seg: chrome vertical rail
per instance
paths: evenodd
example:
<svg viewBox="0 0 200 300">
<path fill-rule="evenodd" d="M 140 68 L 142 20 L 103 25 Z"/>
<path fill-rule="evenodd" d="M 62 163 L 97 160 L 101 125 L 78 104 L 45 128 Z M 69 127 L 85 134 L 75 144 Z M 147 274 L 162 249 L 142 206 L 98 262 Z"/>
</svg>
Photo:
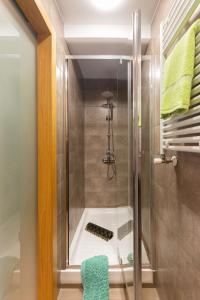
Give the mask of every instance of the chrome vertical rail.
<svg viewBox="0 0 200 300">
<path fill-rule="evenodd" d="M 133 14 L 133 123 L 134 127 L 133 132 L 133 146 L 134 156 L 133 160 L 134 172 L 134 225 L 134 286 L 135 284 L 134 293 L 134 300 L 142 300 L 142 279 L 141 248 L 141 214 L 139 196 L 139 160 L 139 139 L 138 116 L 139 112 L 138 109 L 139 105 L 139 101 L 141 101 L 141 14 L 140 10 L 136 10 Z"/>
<path fill-rule="evenodd" d="M 69 180 L 69 100 L 68 94 L 69 92 L 69 59 L 65 60 L 64 77 L 64 84 L 65 94 L 64 109 L 65 115 L 64 119 L 65 125 L 65 146 L 66 154 L 65 152 L 66 160 L 66 165 L 65 163 L 66 169 L 66 178 L 67 176 L 66 185 L 67 205 L 66 211 L 67 210 L 66 216 L 67 220 L 66 221 L 67 231 L 66 235 L 67 249 L 66 265 L 69 266 L 70 264 L 69 255 L 70 257 L 69 248 L 69 226 L 70 228 L 69 219 L 69 196 L 70 190 L 69 192 L 70 187 Z"/>
<path fill-rule="evenodd" d="M 132 208 L 133 208 L 132 201 L 133 201 L 133 110 L 132 91 L 132 60 L 128 62 L 127 67 L 128 65 L 127 72 L 128 84 L 127 88 L 128 98 L 128 146 L 129 144 L 128 149 L 128 206 Z M 132 215 L 133 213 L 133 209 L 132 210 Z"/>
</svg>

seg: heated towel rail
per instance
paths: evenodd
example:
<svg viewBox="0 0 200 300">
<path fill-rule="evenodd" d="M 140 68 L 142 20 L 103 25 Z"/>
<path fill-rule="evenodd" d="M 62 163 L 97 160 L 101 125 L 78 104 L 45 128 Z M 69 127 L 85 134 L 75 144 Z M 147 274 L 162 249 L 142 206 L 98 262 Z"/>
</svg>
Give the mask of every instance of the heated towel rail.
<svg viewBox="0 0 200 300">
<path fill-rule="evenodd" d="M 161 120 L 161 153 L 163 153 L 165 149 L 186 152 L 200 152 L 200 31 L 196 36 L 195 72 L 195 74 L 193 79 L 191 97 L 191 105 L 189 111 L 183 114 L 177 116 L 173 116 L 165 120 Z M 171 7 L 167 20 L 161 25 L 161 47 L 160 51 L 161 55 L 161 78 L 163 74 L 163 62 L 172 48 L 183 33 L 187 25 L 193 22 L 200 12 L 200 0 L 176 0 Z M 162 86 L 161 88 L 161 94 L 162 92 Z"/>
</svg>

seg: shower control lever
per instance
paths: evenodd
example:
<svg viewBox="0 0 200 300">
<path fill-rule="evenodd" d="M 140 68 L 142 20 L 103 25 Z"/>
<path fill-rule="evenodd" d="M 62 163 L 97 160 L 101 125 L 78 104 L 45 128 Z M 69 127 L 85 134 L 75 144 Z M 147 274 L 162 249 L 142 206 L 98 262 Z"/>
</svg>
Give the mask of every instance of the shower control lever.
<svg viewBox="0 0 200 300">
<path fill-rule="evenodd" d="M 160 157 L 153 158 L 155 159 L 153 160 L 154 164 L 163 164 L 163 163 L 167 164 L 172 163 L 173 166 L 175 167 L 177 165 L 178 161 L 176 156 L 175 155 L 171 157 L 167 157 L 166 154 L 161 154 Z"/>
<path fill-rule="evenodd" d="M 108 154 L 102 159 L 104 160 L 102 160 L 104 164 L 115 164 L 116 161 L 113 155 L 114 154 Z"/>
</svg>

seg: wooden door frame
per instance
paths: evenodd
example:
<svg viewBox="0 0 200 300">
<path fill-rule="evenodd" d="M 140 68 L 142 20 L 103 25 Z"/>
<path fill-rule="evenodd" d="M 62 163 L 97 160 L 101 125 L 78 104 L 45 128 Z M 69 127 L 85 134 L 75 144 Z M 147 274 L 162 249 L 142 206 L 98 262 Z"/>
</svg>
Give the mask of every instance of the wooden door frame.
<svg viewBox="0 0 200 300">
<path fill-rule="evenodd" d="M 37 45 L 37 121 L 38 135 L 37 139 L 38 147 L 38 209 L 37 232 L 37 283 L 38 295 L 37 300 L 55 300 L 57 293 L 56 274 L 57 268 L 56 261 L 57 253 L 56 249 L 57 239 L 56 229 L 57 225 L 57 201 L 56 196 L 57 192 L 56 151 L 56 35 L 52 25 L 46 13 L 39 0 L 14 0 L 17 4 L 32 28 L 36 35 Z"/>
</svg>

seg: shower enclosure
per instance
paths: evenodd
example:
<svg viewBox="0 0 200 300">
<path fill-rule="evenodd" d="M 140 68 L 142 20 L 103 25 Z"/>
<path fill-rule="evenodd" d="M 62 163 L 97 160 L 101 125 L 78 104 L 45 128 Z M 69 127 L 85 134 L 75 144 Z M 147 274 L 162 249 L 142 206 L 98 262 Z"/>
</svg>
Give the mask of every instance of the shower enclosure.
<svg viewBox="0 0 200 300">
<path fill-rule="evenodd" d="M 128 121 L 128 115 L 131 109 L 130 96 L 128 98 L 128 80 L 128 70 L 131 66 L 130 58 L 121 59 L 113 57 L 112 59 L 99 59 L 79 59 L 73 58 L 68 60 L 68 104 L 69 162 L 69 240 L 70 244 L 69 251 L 69 265 L 80 265 L 83 260 L 95 255 L 104 254 L 108 256 L 110 265 L 129 264 L 128 256 L 133 254 L 133 222 L 132 201 L 129 197 L 128 191 L 133 189 L 132 183 L 129 159 L 130 153 L 129 147 L 132 143 L 130 131 L 131 127 Z M 112 240 L 108 242 L 93 236 L 84 230 L 89 221 L 115 232 Z"/>
<path fill-rule="evenodd" d="M 116 283 L 126 283 L 127 293 L 129 299 L 141 300 L 141 293 L 142 281 L 149 284 L 153 283 L 153 262 L 151 208 L 151 145 L 150 130 L 151 126 L 150 107 L 150 94 L 151 62 L 150 57 L 146 56 L 141 57 L 140 40 L 140 14 L 136 11 L 134 18 L 133 56 L 90 55 L 66 56 L 67 124 L 68 156 L 68 234 L 67 265 L 68 270 L 73 266 L 71 270 L 80 270 L 81 263 L 86 259 L 96 255 L 107 255 L 110 267 L 110 281 Z M 113 232 L 113 239 L 106 241 L 86 231 L 85 227 L 90 222 L 103 227 Z M 114 267 L 115 273 L 114 278 L 112 272 Z M 144 83 L 141 88 L 141 78 Z"/>
</svg>

